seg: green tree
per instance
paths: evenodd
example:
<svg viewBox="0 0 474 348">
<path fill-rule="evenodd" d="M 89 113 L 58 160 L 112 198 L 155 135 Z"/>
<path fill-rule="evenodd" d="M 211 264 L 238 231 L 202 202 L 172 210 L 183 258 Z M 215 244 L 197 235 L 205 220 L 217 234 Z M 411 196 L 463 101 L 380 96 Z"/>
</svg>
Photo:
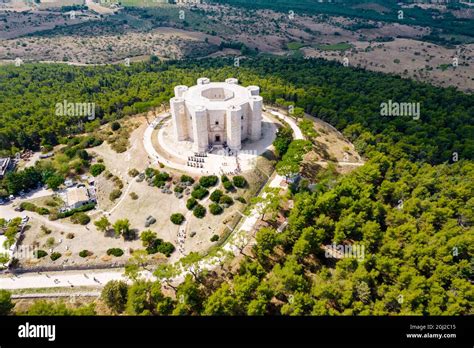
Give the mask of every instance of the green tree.
<svg viewBox="0 0 474 348">
<path fill-rule="evenodd" d="M 220 288 L 210 295 L 206 302 L 204 306 L 203 315 L 210 315 L 214 316 L 219 315 L 219 316 L 226 315 L 236 315 L 238 312 L 238 303 L 235 297 L 232 293 L 229 284 L 223 283 Z"/>
<path fill-rule="evenodd" d="M 170 314 L 173 308 L 173 301 L 163 295 L 161 288 L 161 284 L 157 282 L 152 282 L 140 280 L 130 286 L 128 293 L 128 297 L 126 309 L 128 314 L 137 315 L 156 314 L 165 315 Z"/>
<path fill-rule="evenodd" d="M 9 315 L 14 306 L 13 302 L 11 300 L 11 294 L 10 292 L 6 290 L 0 289 L 0 315 Z"/>
<path fill-rule="evenodd" d="M 61 175 L 57 174 L 53 174 L 48 177 L 45 182 L 49 187 L 49 188 L 53 190 L 57 190 L 61 184 L 62 185 L 64 183 L 64 179 Z"/>
<path fill-rule="evenodd" d="M 132 280 L 138 279 L 141 271 L 146 268 L 148 260 L 148 255 L 147 251 L 143 250 L 135 250 L 132 255 L 127 262 L 125 266 L 125 273 L 124 271 L 125 276 Z"/>
<path fill-rule="evenodd" d="M 104 164 L 98 163 L 97 164 L 93 164 L 90 168 L 90 173 L 95 177 L 99 175 L 106 169 Z"/>
<path fill-rule="evenodd" d="M 146 230 L 141 233 L 140 238 L 142 241 L 143 246 L 146 247 L 150 246 L 153 242 L 153 241 L 157 239 L 157 234 L 154 232 L 150 230 Z"/>
<path fill-rule="evenodd" d="M 107 283 L 104 287 L 101 293 L 101 298 L 104 302 L 110 309 L 116 313 L 122 313 L 125 309 L 127 303 L 128 293 L 128 285 L 123 281 L 112 280 Z"/>
<path fill-rule="evenodd" d="M 106 216 L 102 216 L 100 219 L 95 221 L 94 224 L 100 232 L 107 232 L 109 229 L 111 225 L 111 224 L 107 217 Z"/>
<path fill-rule="evenodd" d="M 173 314 L 178 315 L 198 315 L 201 313 L 203 306 L 203 302 L 205 298 L 205 295 L 198 284 L 194 281 L 192 275 L 187 275 L 184 281 L 178 287 L 176 293 L 176 298 L 178 303 L 173 313 Z"/>
<path fill-rule="evenodd" d="M 126 236 L 130 233 L 130 224 L 128 219 L 119 219 L 113 224 L 113 228 L 116 236 L 120 236 L 121 235 L 125 237 Z"/>
</svg>

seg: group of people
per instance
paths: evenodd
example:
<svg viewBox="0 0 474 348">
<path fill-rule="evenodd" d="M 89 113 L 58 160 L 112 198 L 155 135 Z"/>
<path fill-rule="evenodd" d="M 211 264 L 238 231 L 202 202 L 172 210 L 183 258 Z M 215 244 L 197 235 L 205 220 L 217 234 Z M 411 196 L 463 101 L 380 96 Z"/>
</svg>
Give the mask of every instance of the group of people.
<svg viewBox="0 0 474 348">
<path fill-rule="evenodd" d="M 195 153 L 195 156 L 188 156 L 188 159 L 187 166 L 191 167 L 200 168 L 204 168 L 203 162 L 204 164 L 205 160 L 203 157 L 207 157 L 207 154 L 205 153 Z"/>
<path fill-rule="evenodd" d="M 204 168 L 204 167 L 203 163 L 189 162 L 187 162 L 187 166 L 192 167 L 200 168 Z"/>
<path fill-rule="evenodd" d="M 183 253 L 184 255 L 184 244 L 186 236 L 185 231 L 184 229 L 178 232 L 178 249 L 182 255 Z"/>
<path fill-rule="evenodd" d="M 204 158 L 200 158 L 191 156 L 188 156 L 188 161 L 192 161 L 200 163 L 204 163 L 205 161 L 205 159 Z"/>
</svg>

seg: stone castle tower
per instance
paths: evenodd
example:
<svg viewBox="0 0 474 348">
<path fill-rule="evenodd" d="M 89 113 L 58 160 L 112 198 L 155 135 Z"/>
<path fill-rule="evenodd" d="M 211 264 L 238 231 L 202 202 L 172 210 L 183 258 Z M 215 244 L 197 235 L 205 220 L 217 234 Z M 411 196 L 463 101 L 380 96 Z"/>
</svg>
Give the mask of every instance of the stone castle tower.
<svg viewBox="0 0 474 348">
<path fill-rule="evenodd" d="M 261 131 L 263 100 L 259 93 L 261 89 L 257 86 L 250 86 L 246 88 L 239 85 L 237 79 L 230 78 L 223 82 L 212 82 L 207 78 L 199 78 L 195 86 L 190 87 L 184 86 L 175 86 L 175 96 L 170 101 L 171 112 L 175 136 L 178 141 L 193 141 L 193 152 L 206 152 L 212 147 L 223 146 L 235 151 L 241 149 L 242 141 L 246 140 L 255 141 L 261 139 Z"/>
</svg>

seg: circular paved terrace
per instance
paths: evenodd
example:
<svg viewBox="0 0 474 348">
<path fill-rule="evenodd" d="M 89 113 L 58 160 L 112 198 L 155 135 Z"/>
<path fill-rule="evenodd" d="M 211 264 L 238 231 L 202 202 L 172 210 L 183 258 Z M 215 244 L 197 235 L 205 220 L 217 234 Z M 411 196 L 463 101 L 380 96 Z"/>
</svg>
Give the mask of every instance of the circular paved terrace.
<svg viewBox="0 0 474 348">
<path fill-rule="evenodd" d="M 234 174 L 251 170 L 255 168 L 257 157 L 265 152 L 272 144 L 276 136 L 277 127 L 271 117 L 263 113 L 262 132 L 262 139 L 252 142 L 247 140 L 242 143 L 242 148 L 237 154 L 227 154 L 225 150 L 221 147 L 216 147 L 204 157 L 197 157 L 192 149 L 192 142 L 188 141 L 176 141 L 173 132 L 172 123 L 169 114 L 163 115 L 152 122 L 145 132 L 144 137 L 144 143 L 146 151 L 152 159 L 154 163 L 160 162 L 171 168 L 190 173 L 204 175 L 209 175 Z"/>
</svg>

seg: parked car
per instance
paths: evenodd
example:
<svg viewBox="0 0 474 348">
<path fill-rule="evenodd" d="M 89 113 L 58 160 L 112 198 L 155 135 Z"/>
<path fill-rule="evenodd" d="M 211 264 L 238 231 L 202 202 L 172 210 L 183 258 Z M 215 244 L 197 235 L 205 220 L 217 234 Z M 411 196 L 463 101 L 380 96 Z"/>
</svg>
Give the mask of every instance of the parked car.
<svg viewBox="0 0 474 348">
<path fill-rule="evenodd" d="M 152 216 L 151 215 L 147 217 L 145 223 L 145 227 L 148 227 L 153 224 L 156 223 L 156 219 Z"/>
</svg>

